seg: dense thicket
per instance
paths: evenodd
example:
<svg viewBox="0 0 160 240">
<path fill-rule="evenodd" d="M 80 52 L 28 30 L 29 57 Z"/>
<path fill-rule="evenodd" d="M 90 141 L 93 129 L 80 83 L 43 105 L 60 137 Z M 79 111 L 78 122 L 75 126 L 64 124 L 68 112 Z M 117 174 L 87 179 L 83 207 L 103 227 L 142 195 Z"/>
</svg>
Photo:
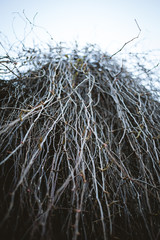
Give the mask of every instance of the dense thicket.
<svg viewBox="0 0 160 240">
<path fill-rule="evenodd" d="M 43 54 L 31 49 L 14 61 L 8 56 L 3 59 L 4 76 L 10 72 L 14 77 L 6 80 L 0 79 L 0 182 L 1 186 L 0 203 L 1 229 L 3 239 L 18 240 L 33 239 L 45 239 L 49 240 L 66 239 L 103 240 L 110 239 L 159 239 L 160 235 L 160 117 L 160 104 L 151 93 L 140 83 L 140 79 L 134 77 L 106 55 L 87 46 L 81 53 L 76 49 L 68 53 L 61 48 L 53 48 L 47 53 Z M 23 71 L 19 70 L 23 67 Z"/>
</svg>

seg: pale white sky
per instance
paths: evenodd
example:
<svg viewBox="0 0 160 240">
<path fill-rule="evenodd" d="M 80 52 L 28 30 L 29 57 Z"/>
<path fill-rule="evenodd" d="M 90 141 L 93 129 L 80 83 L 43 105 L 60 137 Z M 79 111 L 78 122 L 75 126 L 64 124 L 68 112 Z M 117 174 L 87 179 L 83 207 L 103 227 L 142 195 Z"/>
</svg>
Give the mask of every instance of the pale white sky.
<svg viewBox="0 0 160 240">
<path fill-rule="evenodd" d="M 77 40 L 79 44 L 92 43 L 98 44 L 102 49 L 107 51 L 112 54 L 122 47 L 123 44 L 133 38 L 138 34 L 138 29 L 135 23 L 134 19 L 136 19 L 142 31 L 139 39 L 127 46 L 129 52 L 131 50 L 133 45 L 138 43 L 138 48 L 144 50 L 149 51 L 153 49 L 160 49 L 160 0 L 80 0 L 16 0 L 0 0 L 0 31 L 9 38 L 10 43 L 14 43 L 17 39 L 23 41 L 25 37 L 25 44 L 30 45 L 33 39 L 34 38 L 36 44 L 39 41 L 49 41 L 54 43 L 59 41 L 71 43 Z M 29 22 L 27 23 L 23 14 L 23 10 L 32 23 L 35 15 L 34 23 L 43 28 L 36 28 L 30 34 L 30 26 Z M 50 33 L 54 40 L 51 40 L 46 31 Z M 3 36 L 3 42 L 5 41 Z"/>
</svg>

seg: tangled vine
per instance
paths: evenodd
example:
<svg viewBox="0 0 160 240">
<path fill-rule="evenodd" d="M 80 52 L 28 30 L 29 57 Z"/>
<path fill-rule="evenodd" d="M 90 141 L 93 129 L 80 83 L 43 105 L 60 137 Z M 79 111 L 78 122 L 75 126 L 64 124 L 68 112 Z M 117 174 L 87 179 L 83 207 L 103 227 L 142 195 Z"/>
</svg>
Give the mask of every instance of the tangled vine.
<svg viewBox="0 0 160 240">
<path fill-rule="evenodd" d="M 32 49 L 26 51 L 24 55 L 15 60 L 7 56 L 0 60 L 4 70 L 4 74 L 11 73 L 13 78 L 0 80 L 0 159 L 1 205 L 0 209 L 2 219 L 1 224 L 2 232 L 5 237 L 10 234 L 10 239 L 45 239 L 49 240 L 60 239 L 104 239 L 159 239 L 160 233 L 160 104 L 148 89 L 142 86 L 139 79 L 135 79 L 125 68 L 120 66 L 106 55 L 88 45 L 82 53 L 75 49 L 68 53 L 60 47 L 50 49 L 49 53 L 43 54 Z M 23 67 L 23 71 L 19 70 Z"/>
</svg>

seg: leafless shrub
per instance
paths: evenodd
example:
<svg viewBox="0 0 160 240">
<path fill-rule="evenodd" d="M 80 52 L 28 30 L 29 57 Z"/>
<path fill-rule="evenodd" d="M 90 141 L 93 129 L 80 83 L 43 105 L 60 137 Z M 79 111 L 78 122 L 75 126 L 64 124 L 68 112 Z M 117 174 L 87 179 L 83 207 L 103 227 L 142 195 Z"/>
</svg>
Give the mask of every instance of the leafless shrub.
<svg viewBox="0 0 160 240">
<path fill-rule="evenodd" d="M 14 78 L 0 81 L 0 113 L 1 119 L 0 134 L 1 140 L 0 144 L 1 204 L 1 212 L 2 220 L 1 225 L 5 236 L 11 235 L 10 239 L 60 239 L 60 235 L 64 239 L 157 239 L 160 235 L 160 225 L 159 221 L 160 211 L 160 177 L 159 172 L 160 158 L 160 104 L 145 87 L 141 85 L 140 79 L 136 79 L 124 68 L 120 68 L 118 64 L 100 51 L 89 45 L 81 52 L 76 48 L 69 53 L 60 46 L 52 49 L 46 54 L 29 49 L 16 61 L 9 57 L 1 58 L 1 67 L 3 63 L 4 75 L 11 72 Z"/>
</svg>

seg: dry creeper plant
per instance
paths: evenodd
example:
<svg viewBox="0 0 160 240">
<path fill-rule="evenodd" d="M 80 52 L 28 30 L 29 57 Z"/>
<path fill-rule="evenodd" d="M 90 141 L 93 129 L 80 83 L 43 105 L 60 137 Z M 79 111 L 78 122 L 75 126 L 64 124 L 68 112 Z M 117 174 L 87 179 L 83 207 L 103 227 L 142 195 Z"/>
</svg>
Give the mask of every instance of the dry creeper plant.
<svg viewBox="0 0 160 240">
<path fill-rule="evenodd" d="M 45 239 L 49 240 L 66 239 L 100 240 L 115 239 L 159 239 L 160 233 L 160 104 L 154 95 L 141 84 L 140 78 L 136 78 L 124 68 L 120 66 L 105 53 L 89 45 L 80 51 L 76 48 L 68 52 L 60 46 L 50 49 L 48 53 L 44 53 L 39 50 L 33 49 L 25 50 L 16 60 L 8 55 L 0 59 L 0 63 L 3 70 L 3 76 L 0 80 L 0 180 L 1 189 L 0 204 L 1 227 L 2 237 L 19 240 L 32 239 Z M 12 74 L 11 78 L 4 78 L 8 74 Z"/>
</svg>

